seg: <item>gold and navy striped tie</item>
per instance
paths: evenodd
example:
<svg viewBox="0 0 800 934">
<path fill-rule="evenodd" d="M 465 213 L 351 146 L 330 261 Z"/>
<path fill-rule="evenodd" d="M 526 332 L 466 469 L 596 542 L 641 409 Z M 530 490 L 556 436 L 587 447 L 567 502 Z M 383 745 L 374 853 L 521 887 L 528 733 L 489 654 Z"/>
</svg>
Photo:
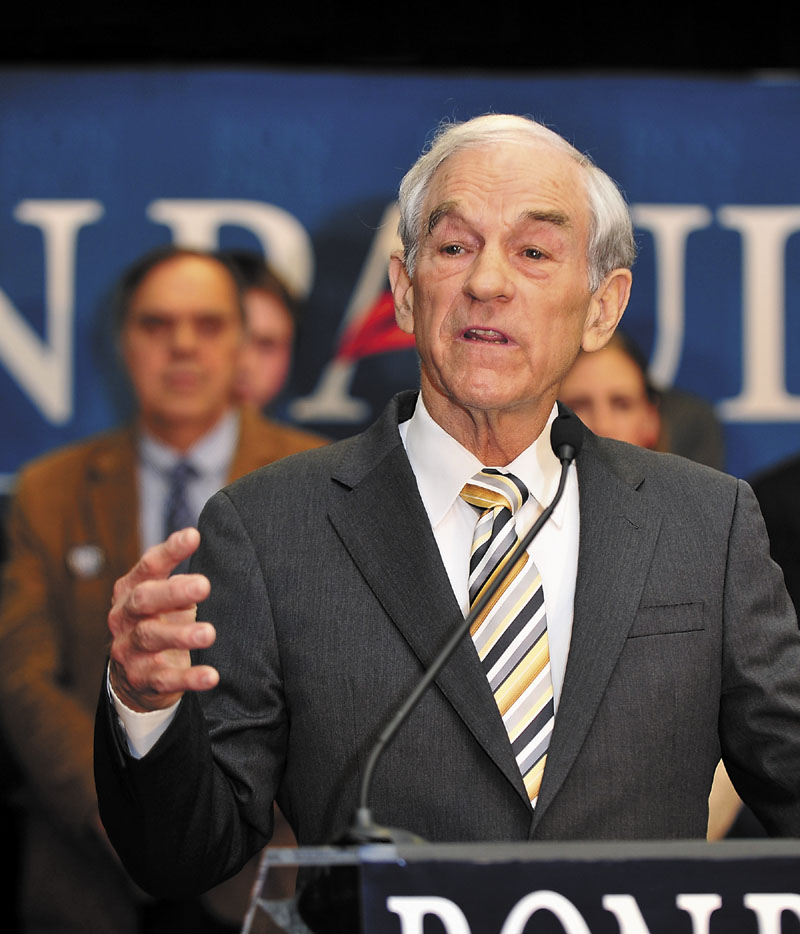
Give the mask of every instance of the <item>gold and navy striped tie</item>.
<svg viewBox="0 0 800 934">
<path fill-rule="evenodd" d="M 503 585 L 473 624 L 471 634 L 501 714 L 532 805 L 536 805 L 553 724 L 554 708 L 543 585 L 539 571 L 528 554 L 524 553 L 510 572 Z M 469 600 L 472 607 L 506 562 L 518 540 L 514 515 L 528 497 L 527 487 L 512 475 L 486 467 L 464 486 L 460 497 L 481 511 L 474 533 L 469 570 Z"/>
</svg>

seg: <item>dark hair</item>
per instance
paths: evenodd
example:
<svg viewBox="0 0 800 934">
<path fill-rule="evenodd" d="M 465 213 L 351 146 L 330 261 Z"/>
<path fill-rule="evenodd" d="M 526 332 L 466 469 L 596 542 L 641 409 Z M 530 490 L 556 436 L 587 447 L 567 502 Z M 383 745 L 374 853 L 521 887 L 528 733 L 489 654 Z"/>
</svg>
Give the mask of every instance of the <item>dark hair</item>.
<svg viewBox="0 0 800 934">
<path fill-rule="evenodd" d="M 244 311 L 242 299 L 243 285 L 242 278 L 236 266 L 222 255 L 198 249 L 187 248 L 170 244 L 152 249 L 131 264 L 122 274 L 114 287 L 111 297 L 111 306 L 116 334 L 120 333 L 124 325 L 133 295 L 150 272 L 160 265 L 175 258 L 192 257 L 211 260 L 223 266 L 229 274 L 236 288 L 237 306 L 244 321 Z"/>
<path fill-rule="evenodd" d="M 286 308 L 296 328 L 299 326 L 301 318 L 301 308 L 281 278 L 272 268 L 263 255 L 258 252 L 240 249 L 219 250 L 215 255 L 236 269 L 244 292 L 255 289 L 276 297 Z"/>
</svg>

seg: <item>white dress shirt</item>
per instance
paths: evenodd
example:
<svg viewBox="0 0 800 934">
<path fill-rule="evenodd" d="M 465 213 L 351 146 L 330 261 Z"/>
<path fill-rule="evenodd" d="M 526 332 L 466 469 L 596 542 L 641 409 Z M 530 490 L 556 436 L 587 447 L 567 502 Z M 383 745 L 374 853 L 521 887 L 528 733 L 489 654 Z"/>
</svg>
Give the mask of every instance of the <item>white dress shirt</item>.
<svg viewBox="0 0 800 934">
<path fill-rule="evenodd" d="M 497 465 L 481 464 L 472 454 L 434 422 L 424 406 L 420 395 L 412 418 L 400 425 L 399 430 L 456 599 L 464 614 L 468 613 L 468 569 L 473 532 L 477 521 L 476 510 L 460 498 L 461 488 L 482 468 Z M 571 636 L 577 569 L 579 533 L 579 497 L 575 464 L 570 467 L 563 497 L 553 514 L 529 547 L 529 552 L 541 574 L 544 589 L 555 706 L 558 707 Z M 544 430 L 537 440 L 502 470 L 515 474 L 528 488 L 531 495 L 516 515 L 518 534 L 523 536 L 555 495 L 560 475 L 560 464 L 550 446 L 550 425 L 558 413 L 555 405 Z M 169 725 L 177 705 L 162 711 L 138 714 L 124 706 L 111 689 L 109 679 L 109 690 L 126 733 L 131 754 L 138 758 L 146 754 Z"/>
<path fill-rule="evenodd" d="M 180 460 L 184 460 L 191 464 L 195 475 L 187 480 L 185 495 L 196 521 L 206 501 L 227 482 L 239 435 L 239 415 L 235 409 L 223 416 L 212 429 L 183 454 L 142 431 L 139 437 L 137 478 L 139 497 L 139 520 L 140 542 L 144 550 L 163 540 L 165 508 L 169 492 L 171 472 Z"/>
<path fill-rule="evenodd" d="M 468 570 L 473 532 L 478 518 L 476 510 L 459 497 L 464 486 L 482 467 L 498 467 L 491 464 L 481 464 L 476 457 L 442 429 L 429 415 L 420 395 L 412 418 L 400 425 L 400 433 L 454 593 L 464 615 L 469 611 Z M 577 569 L 579 532 L 579 496 L 576 467 L 570 467 L 563 497 L 550 518 L 529 547 L 528 552 L 541 573 L 544 590 L 555 704 L 557 710 L 571 636 Z M 555 405 L 545 428 L 536 441 L 509 464 L 497 469 L 516 475 L 527 487 L 531 495 L 515 516 L 519 537 L 523 536 L 554 497 L 560 477 L 560 464 L 550 446 L 550 426 L 558 413 Z"/>
</svg>

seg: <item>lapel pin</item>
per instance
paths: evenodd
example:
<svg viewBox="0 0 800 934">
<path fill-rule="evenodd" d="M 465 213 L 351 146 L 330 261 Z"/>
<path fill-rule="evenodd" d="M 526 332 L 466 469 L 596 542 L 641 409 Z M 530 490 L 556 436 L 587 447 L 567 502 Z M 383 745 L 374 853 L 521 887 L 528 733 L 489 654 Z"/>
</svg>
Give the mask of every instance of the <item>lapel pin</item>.
<svg viewBox="0 0 800 934">
<path fill-rule="evenodd" d="M 71 574 L 78 579 L 89 579 L 97 577 L 105 566 L 105 555 L 103 549 L 98 545 L 92 544 L 73 545 L 68 551 L 66 557 L 66 564 Z"/>
</svg>

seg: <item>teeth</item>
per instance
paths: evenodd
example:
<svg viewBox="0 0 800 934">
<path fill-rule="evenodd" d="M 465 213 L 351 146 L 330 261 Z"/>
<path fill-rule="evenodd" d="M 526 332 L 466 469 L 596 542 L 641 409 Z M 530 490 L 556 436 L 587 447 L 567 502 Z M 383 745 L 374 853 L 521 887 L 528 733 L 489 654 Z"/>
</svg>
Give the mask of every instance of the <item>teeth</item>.
<svg viewBox="0 0 800 934">
<path fill-rule="evenodd" d="M 465 332 L 466 339 L 506 343 L 507 341 L 503 335 L 496 331 L 491 329 L 472 328 Z"/>
</svg>

